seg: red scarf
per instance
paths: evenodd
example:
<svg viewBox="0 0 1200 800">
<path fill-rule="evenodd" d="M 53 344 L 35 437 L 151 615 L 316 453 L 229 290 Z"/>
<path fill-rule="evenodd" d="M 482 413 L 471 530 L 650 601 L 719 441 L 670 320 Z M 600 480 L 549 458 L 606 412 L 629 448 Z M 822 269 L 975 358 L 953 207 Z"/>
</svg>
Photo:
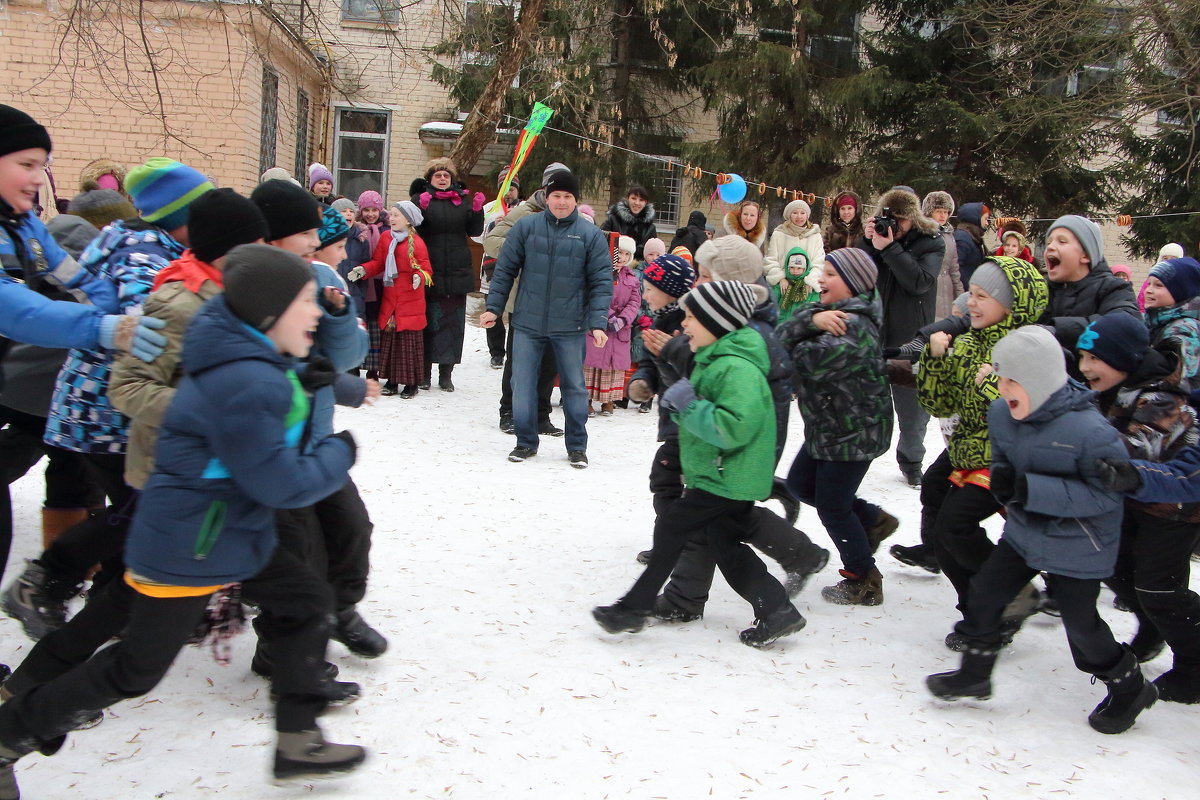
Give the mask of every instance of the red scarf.
<svg viewBox="0 0 1200 800">
<path fill-rule="evenodd" d="M 187 289 L 194 293 L 199 294 L 201 287 L 205 281 L 212 281 L 219 287 L 223 288 L 223 277 L 221 272 L 211 265 L 199 260 L 189 247 L 180 258 L 171 262 L 157 273 L 151 291 L 157 290 L 167 283 L 182 281 Z"/>
</svg>

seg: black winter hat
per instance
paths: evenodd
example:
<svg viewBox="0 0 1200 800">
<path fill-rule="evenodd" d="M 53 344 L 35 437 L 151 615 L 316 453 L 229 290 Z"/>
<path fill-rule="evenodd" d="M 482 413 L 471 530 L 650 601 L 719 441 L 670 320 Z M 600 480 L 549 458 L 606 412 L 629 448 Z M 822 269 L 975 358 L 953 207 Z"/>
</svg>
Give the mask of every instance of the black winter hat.
<svg viewBox="0 0 1200 800">
<path fill-rule="evenodd" d="M 574 174 L 567 170 L 559 170 L 550 175 L 544 187 L 545 194 L 548 196 L 555 191 L 564 191 L 572 194 L 577 200 L 580 193 L 579 180 Z"/>
<path fill-rule="evenodd" d="M 188 225 L 190 245 L 195 255 L 200 261 L 211 264 L 239 245 L 253 243 L 268 237 L 267 223 L 258 205 L 229 188 L 221 188 L 207 192 L 190 205 Z"/>
<path fill-rule="evenodd" d="M 51 140 L 46 128 L 38 123 L 27 113 L 7 105 L 0 105 L 0 156 L 31 148 L 42 148 L 49 152 L 51 148 Z"/>
<path fill-rule="evenodd" d="M 302 232 L 319 228 L 322 223 L 320 205 L 313 195 L 301 186 L 280 180 L 269 180 L 256 187 L 250 196 L 250 200 L 258 206 L 266 221 L 268 230 L 267 241 L 275 241 Z"/>
<path fill-rule="evenodd" d="M 258 331 L 267 332 L 287 309 L 308 282 L 315 279 L 311 265 L 301 257 L 281 249 L 264 244 L 245 244 L 236 247 L 228 252 L 224 268 L 224 296 L 226 304 L 235 316 Z"/>
</svg>

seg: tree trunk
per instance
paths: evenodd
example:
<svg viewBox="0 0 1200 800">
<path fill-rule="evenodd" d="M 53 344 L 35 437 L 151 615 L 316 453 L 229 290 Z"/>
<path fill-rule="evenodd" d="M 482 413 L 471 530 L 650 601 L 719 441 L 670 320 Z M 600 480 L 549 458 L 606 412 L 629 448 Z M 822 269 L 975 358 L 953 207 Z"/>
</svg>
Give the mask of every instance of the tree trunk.
<svg viewBox="0 0 1200 800">
<path fill-rule="evenodd" d="M 461 175 L 469 173 L 479 159 L 486 147 L 495 141 L 505 96 L 524 63 L 532 40 L 537 31 L 547 0 L 525 0 L 521 6 L 510 47 L 497 56 L 496 70 L 472 110 L 450 154 Z"/>
</svg>

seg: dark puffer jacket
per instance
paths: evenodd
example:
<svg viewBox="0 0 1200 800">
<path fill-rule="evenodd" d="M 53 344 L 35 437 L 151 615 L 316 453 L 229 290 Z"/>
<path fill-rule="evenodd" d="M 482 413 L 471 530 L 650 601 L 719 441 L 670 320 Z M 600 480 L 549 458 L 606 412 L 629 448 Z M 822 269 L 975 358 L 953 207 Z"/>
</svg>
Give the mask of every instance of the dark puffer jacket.
<svg viewBox="0 0 1200 800">
<path fill-rule="evenodd" d="M 434 296 L 465 295 L 475 289 L 475 274 L 467 237 L 478 236 L 482 233 L 484 217 L 482 209 L 474 210 L 472 195 L 462 184 L 453 184 L 449 190 L 437 190 L 427 185 L 424 192 L 413 196 L 413 201 L 423 208 L 424 220 L 416 229 L 427 247 L 435 278 L 427 293 Z M 430 194 L 430 199 L 422 204 L 425 193 Z"/>
<path fill-rule="evenodd" d="M 879 269 L 877 287 L 883 310 L 882 343 L 884 347 L 897 347 L 911 340 L 921 328 L 933 322 L 936 304 L 937 286 L 945 250 L 945 241 L 934 222 L 928 220 L 929 227 L 915 222 L 907 234 L 897 239 L 881 251 L 875 249 L 865 237 L 859 239 L 854 246 L 869 253 Z"/>
<path fill-rule="evenodd" d="M 813 305 L 803 308 L 778 330 L 780 341 L 790 353 L 794 367 L 793 382 L 804 423 L 805 451 L 815 459 L 844 462 L 868 461 L 887 451 L 890 446 L 892 427 L 892 401 L 879 339 L 881 309 L 877 295 L 872 292 L 827 305 Z M 846 334 L 835 336 L 814 326 L 812 320 L 815 313 L 827 310 L 846 311 Z"/>
<path fill-rule="evenodd" d="M 1048 288 L 1045 280 L 1032 264 L 1011 257 L 993 256 L 991 260 L 1003 270 L 1014 295 L 1011 313 L 998 323 L 981 329 L 972 329 L 954 338 L 951 352 L 942 357 L 932 357 L 927 346 L 921 357 L 918 381 L 918 396 L 921 406 L 933 416 L 944 418 L 959 414 L 959 421 L 948 443 L 951 463 L 955 469 L 975 470 L 988 468 L 991 458 L 987 430 L 988 407 L 998 396 L 996 374 L 988 374 L 981 383 L 977 378 L 980 367 L 991 364 L 991 348 L 1011 330 L 1035 322 L 1047 306 Z"/>
<path fill-rule="evenodd" d="M 531 214 L 522 218 L 510 229 L 501 248 L 487 298 L 487 310 L 500 317 L 516 280 L 519 276 L 520 283 L 511 317 L 512 326 L 528 333 L 549 335 L 606 329 L 612 294 L 612 262 L 605 234 L 574 211 L 560 220 L 548 212 Z"/>
<path fill-rule="evenodd" d="M 1010 501 L 1007 505 L 1003 537 L 1033 569 L 1081 579 L 1109 578 L 1116 562 L 1122 516 L 1122 495 L 1106 490 L 1098 476 L 1096 461 L 1101 458 L 1125 459 L 1125 450 L 1116 431 L 1094 407 L 1095 393 L 1070 380 L 1024 420 L 1014 420 L 1004 399 L 995 400 L 989 408 L 988 425 L 992 448 L 992 468 L 1005 463 L 1027 482 L 1027 497 L 1024 502 Z"/>
<path fill-rule="evenodd" d="M 124 559 L 134 573 L 155 582 L 178 586 L 214 586 L 243 580 L 257 574 L 273 555 L 277 542 L 273 509 L 305 507 L 329 495 L 345 484 L 354 458 L 350 446 L 339 438 L 324 438 L 302 454 L 312 408 L 293 371 L 293 360 L 279 354 L 266 338 L 234 317 L 220 295 L 207 302 L 187 327 L 182 358 L 184 374 L 161 426 L 156 452 L 156 470 L 147 483 L 129 534 Z"/>
<path fill-rule="evenodd" d="M 644 244 L 651 238 L 656 237 L 656 227 L 654 223 L 656 215 L 653 204 L 648 202 L 641 212 L 635 215 L 628 206 L 625 199 L 621 199 L 608 210 L 607 217 L 600 226 L 602 231 L 614 232 L 633 238 L 636 246 L 635 255 L 636 260 L 642 260 Z"/>
<path fill-rule="evenodd" d="M 1090 322 L 1099 317 L 1114 313 L 1125 313 L 1141 318 L 1132 284 L 1113 274 L 1104 259 L 1099 259 L 1084 277 L 1072 283 L 1050 283 L 1050 303 L 1039 324 L 1050 326 L 1059 342 L 1068 351 L 1073 352 L 1080 336 Z"/>
<path fill-rule="evenodd" d="M 986 255 L 983 245 L 984 230 L 981 226 L 984 203 L 974 202 L 965 204 L 958 209 L 958 225 L 954 231 L 953 238 L 957 252 L 959 270 L 964 288 L 969 285 L 970 278 L 974 271 L 983 261 Z"/>
</svg>

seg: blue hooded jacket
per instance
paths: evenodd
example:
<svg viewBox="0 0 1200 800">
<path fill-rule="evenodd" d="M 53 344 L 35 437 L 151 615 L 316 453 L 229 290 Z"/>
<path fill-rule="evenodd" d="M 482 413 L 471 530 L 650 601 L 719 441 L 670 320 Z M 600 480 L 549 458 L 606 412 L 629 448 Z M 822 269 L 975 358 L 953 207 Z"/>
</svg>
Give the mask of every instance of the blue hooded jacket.
<svg viewBox="0 0 1200 800">
<path fill-rule="evenodd" d="M 144 488 L 128 539 L 125 557 L 129 569 L 138 577 L 173 586 L 213 586 L 244 580 L 257 574 L 270 560 L 277 544 L 273 509 L 305 507 L 329 495 L 345 484 L 354 458 L 350 446 L 339 438 L 325 438 L 302 453 L 311 425 L 311 407 L 292 370 L 293 360 L 278 353 L 268 339 L 233 316 L 221 295 L 208 301 L 187 327 L 182 358 L 183 377 L 161 426 L 156 453 L 156 470 Z"/>
<path fill-rule="evenodd" d="M 1117 557 L 1123 511 L 1123 496 L 1104 488 L 1095 465 L 1099 458 L 1125 459 L 1127 453 L 1116 430 L 1094 406 L 1095 393 L 1070 380 L 1024 420 L 1014 420 L 1003 397 L 992 402 L 988 410 L 988 428 L 991 441 L 992 466 L 1007 463 L 1027 481 L 1027 499 L 1008 503 L 1003 537 L 1034 569 L 1081 579 L 1102 579 L 1111 576 Z"/>
</svg>

